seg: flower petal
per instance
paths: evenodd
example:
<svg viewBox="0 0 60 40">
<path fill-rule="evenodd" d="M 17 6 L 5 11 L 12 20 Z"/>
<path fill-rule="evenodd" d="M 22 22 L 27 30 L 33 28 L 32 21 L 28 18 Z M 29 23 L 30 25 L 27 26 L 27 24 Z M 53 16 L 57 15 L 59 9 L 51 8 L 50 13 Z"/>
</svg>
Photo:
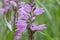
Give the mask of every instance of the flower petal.
<svg viewBox="0 0 60 40">
<path fill-rule="evenodd" d="M 2 7 L 0 10 L 0 13 L 4 13 L 5 11 L 4 7 L 3 9 Z"/>
<path fill-rule="evenodd" d="M 10 1 L 10 5 L 11 4 L 15 7 L 17 7 L 17 3 L 13 1 Z"/>
<path fill-rule="evenodd" d="M 31 27 L 31 30 L 34 31 L 38 30 L 42 30 L 46 28 L 45 25 L 46 24 L 42 24 L 38 26 L 35 26 Z"/>
<path fill-rule="evenodd" d="M 25 12 L 23 7 L 21 8 L 17 11 L 20 15 L 25 14 L 27 13 Z"/>
<path fill-rule="evenodd" d="M 29 17 L 28 15 L 24 10 L 24 8 L 20 8 L 18 11 L 18 12 L 20 16 L 19 18 L 26 19 L 30 18 Z"/>
<path fill-rule="evenodd" d="M 29 4 L 25 4 L 25 9 L 24 7 L 25 11 L 30 12 L 31 12 L 31 6 Z"/>
<path fill-rule="evenodd" d="M 20 2 L 20 7 L 24 7 L 25 6 L 25 2 Z"/>
<path fill-rule="evenodd" d="M 44 9 L 42 8 L 36 8 L 36 10 L 34 12 L 35 15 L 38 15 L 43 13 L 44 11 Z"/>
<path fill-rule="evenodd" d="M 17 28 L 22 28 L 27 26 L 27 23 L 25 21 L 21 20 L 17 20 L 16 23 Z"/>
</svg>

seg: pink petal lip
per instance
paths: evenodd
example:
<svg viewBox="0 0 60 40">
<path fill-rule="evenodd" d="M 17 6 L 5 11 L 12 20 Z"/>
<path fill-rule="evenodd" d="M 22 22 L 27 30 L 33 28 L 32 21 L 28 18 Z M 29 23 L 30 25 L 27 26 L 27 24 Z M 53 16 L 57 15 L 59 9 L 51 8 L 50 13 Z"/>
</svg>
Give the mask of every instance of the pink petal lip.
<svg viewBox="0 0 60 40">
<path fill-rule="evenodd" d="M 42 8 L 36 8 L 36 10 L 34 12 L 35 15 L 38 15 L 43 13 L 44 11 L 44 9 Z"/>
<path fill-rule="evenodd" d="M 31 28 L 32 31 L 38 30 L 42 30 L 46 28 L 45 25 L 47 24 L 42 24 L 38 26 L 36 26 L 36 25 L 32 27 Z"/>
</svg>

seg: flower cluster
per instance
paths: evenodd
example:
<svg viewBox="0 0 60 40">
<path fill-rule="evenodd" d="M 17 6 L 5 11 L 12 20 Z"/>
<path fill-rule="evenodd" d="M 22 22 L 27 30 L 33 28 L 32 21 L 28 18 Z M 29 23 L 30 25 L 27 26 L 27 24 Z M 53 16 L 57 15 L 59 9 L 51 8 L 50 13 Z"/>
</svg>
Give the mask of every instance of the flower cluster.
<svg viewBox="0 0 60 40">
<path fill-rule="evenodd" d="M 16 25 L 17 29 L 16 30 L 16 34 L 20 34 L 25 31 L 25 30 L 28 26 L 29 23 L 31 23 L 30 29 L 33 31 L 41 30 L 45 29 L 45 24 L 42 24 L 37 26 L 36 24 L 30 22 L 33 22 L 35 20 L 36 16 L 43 13 L 44 11 L 44 9 L 42 8 L 36 8 L 32 13 L 31 5 L 27 3 L 23 2 L 20 2 L 20 7 L 17 12 L 18 12 L 19 15 L 17 20 L 16 21 Z"/>
<path fill-rule="evenodd" d="M 12 10 L 11 6 L 11 4 L 13 8 L 17 8 L 16 12 L 18 15 L 18 16 L 15 21 L 16 22 L 15 26 L 16 24 L 16 30 L 14 30 L 15 32 L 15 38 L 17 35 L 19 39 L 19 34 L 22 34 L 26 29 L 30 28 L 31 31 L 34 32 L 32 31 L 42 30 L 46 28 L 45 26 L 46 24 L 37 25 L 33 23 L 35 21 L 36 17 L 37 16 L 43 13 L 44 11 L 44 9 L 42 8 L 32 7 L 31 4 L 27 3 L 20 1 L 19 6 L 17 2 L 19 1 L 17 0 L 4 0 L 4 1 L 3 5 L 4 4 L 3 8 L 0 9 L 0 13 L 4 13 L 8 11 L 8 10 Z M 31 3 L 34 1 L 31 0 Z M 14 11 L 14 10 L 13 9 L 13 11 Z M 13 18 L 14 20 L 14 17 Z"/>
<path fill-rule="evenodd" d="M 0 13 L 3 13 L 9 10 L 9 1 L 8 0 L 4 0 L 4 1 L 3 5 L 4 4 L 3 8 L 0 8 Z"/>
<path fill-rule="evenodd" d="M 4 3 L 3 8 L 0 8 L 0 13 L 4 13 L 11 9 L 12 9 L 10 5 L 12 5 L 15 9 L 17 7 L 17 3 L 13 0 L 9 1 L 11 0 L 4 0 L 3 5 Z"/>
</svg>

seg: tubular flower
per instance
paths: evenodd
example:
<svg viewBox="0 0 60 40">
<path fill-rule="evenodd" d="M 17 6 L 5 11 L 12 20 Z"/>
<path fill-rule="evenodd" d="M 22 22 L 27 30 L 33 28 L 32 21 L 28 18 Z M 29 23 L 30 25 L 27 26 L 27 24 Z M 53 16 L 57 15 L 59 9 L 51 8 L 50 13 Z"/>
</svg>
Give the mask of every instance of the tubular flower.
<svg viewBox="0 0 60 40">
<path fill-rule="evenodd" d="M 34 24 L 30 27 L 32 31 L 42 30 L 46 28 L 45 25 L 47 24 L 42 24 L 38 26 Z"/>
<path fill-rule="evenodd" d="M 26 11 L 24 11 L 24 8 L 20 8 L 18 11 L 18 12 L 20 16 L 20 18 L 26 19 L 30 18 L 29 17 Z"/>
<path fill-rule="evenodd" d="M 16 26 L 17 30 L 16 28 L 16 34 L 20 34 L 18 33 L 22 34 L 20 33 L 24 32 L 25 28 L 26 30 L 27 25 L 26 21 L 21 20 L 17 20 L 16 22 Z"/>
<path fill-rule="evenodd" d="M 43 13 L 44 11 L 44 9 L 42 8 L 36 8 L 36 10 L 34 12 L 35 15 L 38 15 Z"/>
<path fill-rule="evenodd" d="M 17 7 L 17 3 L 13 1 L 10 1 L 11 6 L 12 5 L 16 8 Z"/>
<path fill-rule="evenodd" d="M 25 5 L 24 9 L 28 12 L 31 12 L 31 6 L 29 4 L 25 4 Z"/>
</svg>

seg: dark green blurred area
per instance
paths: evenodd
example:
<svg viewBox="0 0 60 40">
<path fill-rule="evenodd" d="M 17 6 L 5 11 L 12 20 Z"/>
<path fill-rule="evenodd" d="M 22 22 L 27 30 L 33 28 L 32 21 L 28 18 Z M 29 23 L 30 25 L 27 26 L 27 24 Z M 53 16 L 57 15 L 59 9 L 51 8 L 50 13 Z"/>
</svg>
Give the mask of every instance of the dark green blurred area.
<svg viewBox="0 0 60 40">
<path fill-rule="evenodd" d="M 36 17 L 36 19 L 35 23 L 39 25 L 40 24 L 41 24 L 45 23 L 46 25 L 46 29 L 44 30 L 37 31 L 34 35 L 35 40 L 60 40 L 60 3 L 59 5 L 60 2 L 57 0 L 35 0 L 36 5 L 39 7 L 43 7 L 45 11 L 44 13 Z M 0 16 L 0 40 L 11 40 L 12 34 L 10 31 L 7 35 L 6 29 L 7 29 L 3 19 L 1 15 Z M 22 40 L 27 40 L 28 35 L 26 31 L 25 33 L 22 34 Z M 22 0 L 26 2 L 28 1 L 26 0 Z M 0 0 L 1 3 L 2 0 Z M 11 33 L 11 34 L 10 35 L 10 33 Z"/>
</svg>

